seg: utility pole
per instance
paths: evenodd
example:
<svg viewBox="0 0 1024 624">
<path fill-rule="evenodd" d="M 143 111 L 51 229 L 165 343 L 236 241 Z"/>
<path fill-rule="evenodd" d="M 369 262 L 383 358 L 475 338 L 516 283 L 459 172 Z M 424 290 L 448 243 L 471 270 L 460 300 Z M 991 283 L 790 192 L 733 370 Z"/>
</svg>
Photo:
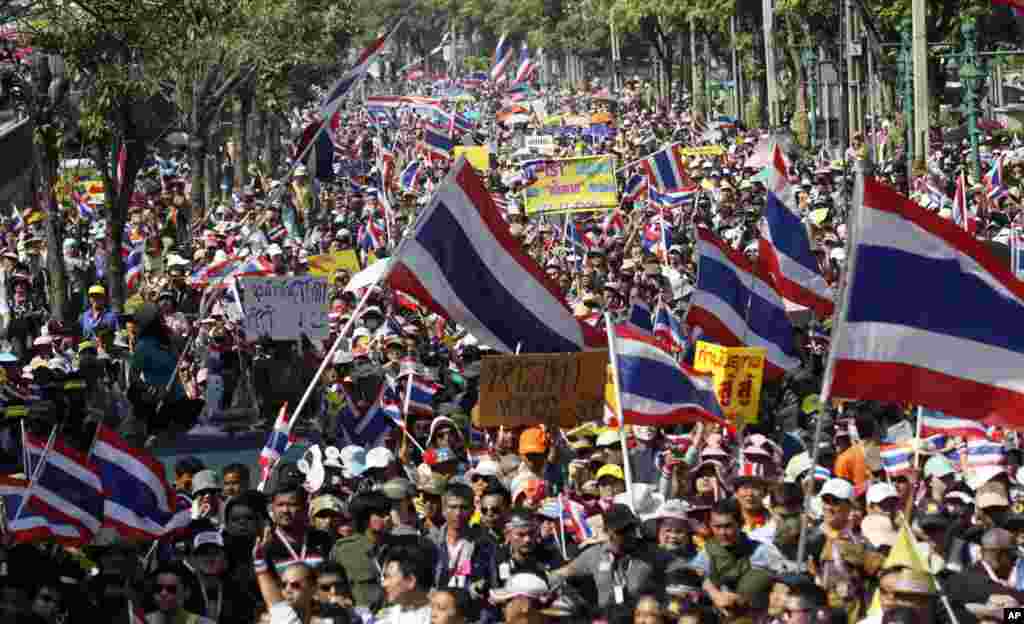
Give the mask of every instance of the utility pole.
<svg viewBox="0 0 1024 624">
<path fill-rule="evenodd" d="M 912 176 L 914 156 L 915 136 L 914 127 L 915 123 L 913 89 L 913 72 L 911 22 L 906 18 L 902 20 L 901 37 L 901 47 L 899 55 L 899 65 L 902 78 L 900 86 L 905 131 L 904 135 L 906 159 L 906 178 L 909 186 Z"/>
<path fill-rule="evenodd" d="M 730 27 L 731 45 L 732 51 L 731 55 L 732 69 L 732 76 L 734 84 L 734 90 L 733 94 L 734 104 L 734 114 L 738 122 L 742 122 L 743 115 L 742 112 L 742 101 L 741 87 L 742 79 L 740 74 L 737 47 L 737 18 L 735 14 L 730 18 Z"/>
<path fill-rule="evenodd" d="M 772 0 L 762 0 L 764 35 L 764 41 L 767 87 L 766 92 L 769 127 L 774 128 L 780 124 L 778 112 L 776 68 L 774 49 L 774 21 Z"/>
<path fill-rule="evenodd" d="M 613 93 L 619 93 L 621 86 L 619 72 L 619 66 L 621 59 L 616 28 L 614 12 L 615 5 L 613 4 L 609 10 L 609 23 L 610 35 L 611 55 L 612 87 Z"/>
<path fill-rule="evenodd" d="M 927 9 L 926 0 L 912 0 L 912 35 L 914 102 L 914 137 L 915 171 L 923 171 L 928 154 L 930 130 L 928 76 L 926 15 Z"/>
<path fill-rule="evenodd" d="M 698 71 L 699 61 L 698 62 L 696 39 L 696 20 L 691 16 L 689 20 L 690 42 L 691 70 L 692 86 L 693 92 L 691 95 L 692 106 L 691 107 L 694 114 L 703 112 L 703 102 L 701 98 L 703 91 L 703 86 L 700 81 L 700 75 Z"/>
</svg>

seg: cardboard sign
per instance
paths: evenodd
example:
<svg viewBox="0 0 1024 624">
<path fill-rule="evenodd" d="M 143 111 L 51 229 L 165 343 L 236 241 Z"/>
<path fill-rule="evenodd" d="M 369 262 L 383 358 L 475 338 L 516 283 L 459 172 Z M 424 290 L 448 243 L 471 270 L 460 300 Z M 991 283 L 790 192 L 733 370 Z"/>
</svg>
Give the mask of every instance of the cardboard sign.
<svg viewBox="0 0 1024 624">
<path fill-rule="evenodd" d="M 550 423 L 554 419 L 559 427 L 571 427 L 586 421 L 599 421 L 603 418 L 605 400 L 604 396 L 608 351 L 553 354 L 531 354 L 512 356 L 491 356 L 483 358 L 479 387 L 479 413 L 476 425 L 480 427 L 525 426 Z"/>
<path fill-rule="evenodd" d="M 325 339 L 329 332 L 328 311 L 329 307 L 327 279 L 320 277 L 249 277 L 240 279 L 240 292 L 243 315 L 243 326 L 248 340 L 256 340 L 264 336 L 277 340 L 295 340 L 304 334 L 314 341 Z"/>
<path fill-rule="evenodd" d="M 543 165 L 535 168 L 536 181 L 525 189 L 525 206 L 528 214 L 591 211 L 618 206 L 618 190 L 614 170 L 614 161 L 612 156 L 598 156 L 544 161 Z"/>
<path fill-rule="evenodd" d="M 759 405 L 766 355 L 766 350 L 762 348 L 734 347 L 729 348 L 698 340 L 694 363 L 694 370 L 712 373 L 715 391 L 725 416 L 736 423 L 739 429 L 745 424 L 756 424 L 759 419 Z"/>
</svg>

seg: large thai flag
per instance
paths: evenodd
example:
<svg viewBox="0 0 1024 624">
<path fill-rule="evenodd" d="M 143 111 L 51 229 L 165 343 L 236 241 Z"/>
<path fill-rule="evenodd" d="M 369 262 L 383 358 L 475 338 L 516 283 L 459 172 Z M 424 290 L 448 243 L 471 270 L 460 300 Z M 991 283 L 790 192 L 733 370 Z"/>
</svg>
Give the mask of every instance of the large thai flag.
<svg viewBox="0 0 1024 624">
<path fill-rule="evenodd" d="M 28 515 L 23 512 L 21 517 L 29 521 L 31 526 L 18 525 L 14 527 L 19 540 L 34 540 L 47 537 L 75 540 L 71 527 L 78 528 L 80 538 L 90 542 L 101 527 L 104 515 L 104 488 L 95 462 L 84 453 L 70 446 L 58 436 L 47 451 L 47 441 L 29 434 L 25 436 L 25 446 L 30 464 L 28 474 L 34 476 L 26 493 L 27 501 L 23 504 Z M 30 518 L 45 519 L 45 522 L 33 523 Z"/>
<path fill-rule="evenodd" d="M 819 318 L 826 318 L 832 315 L 834 308 L 831 289 L 821 273 L 816 259 L 812 253 L 808 231 L 793 209 L 796 205 L 795 191 L 789 182 L 785 163 L 780 148 L 775 145 L 772 164 L 768 168 L 766 183 L 768 194 L 764 214 L 765 223 L 759 243 L 759 258 L 771 276 L 780 294 L 787 300 L 813 310 Z"/>
<path fill-rule="evenodd" d="M 787 316 L 784 302 L 767 275 L 754 266 L 746 257 L 732 249 L 703 228 L 697 228 L 698 282 L 693 292 L 686 321 L 687 325 L 700 327 L 710 339 L 724 346 L 745 346 L 766 348 L 766 373 L 767 377 L 779 377 L 784 371 L 796 369 L 800 364 L 793 338 L 793 328 Z"/>
<path fill-rule="evenodd" d="M 281 407 L 278 415 L 259 458 L 259 462 L 261 469 L 261 477 L 258 489 L 262 491 L 269 479 L 275 465 L 287 451 L 296 439 L 292 433 L 292 427 L 295 421 L 295 414 L 289 416 L 287 410 L 288 405 L 286 401 Z"/>
<path fill-rule="evenodd" d="M 654 331 L 654 325 L 651 310 L 647 303 L 641 300 L 634 300 L 631 305 L 627 324 L 633 329 L 647 336 L 653 335 Z"/>
<path fill-rule="evenodd" d="M 679 322 L 666 304 L 659 303 L 654 317 L 653 332 L 656 337 L 661 340 L 663 345 L 667 346 L 669 351 L 673 353 L 683 352 L 686 347 L 686 339 Z"/>
<path fill-rule="evenodd" d="M 1007 455 L 1005 447 L 1000 443 L 984 438 L 979 439 L 972 439 L 967 442 L 966 457 L 966 468 L 975 468 L 983 466 L 1002 465 L 1007 464 Z"/>
<path fill-rule="evenodd" d="M 655 338 L 626 325 L 619 325 L 615 330 L 613 361 L 617 368 L 621 411 L 624 424 L 662 426 L 707 421 L 725 424 L 722 411 L 715 393 L 711 375 L 698 372 L 677 362 L 673 356 L 662 349 Z"/>
<path fill-rule="evenodd" d="M 1024 316 L 1024 284 L 1015 279 L 1005 261 L 995 257 L 986 246 L 949 221 L 935 215 L 871 178 L 866 178 L 852 222 L 853 246 L 847 266 L 848 278 L 841 309 L 837 312 L 822 397 L 877 400 L 911 403 L 995 425 L 1018 426 L 1024 421 L 1020 406 L 1024 400 L 1024 382 L 1017 373 L 1024 365 L 1024 330 L 1018 320 Z"/>
<path fill-rule="evenodd" d="M 144 245 L 140 243 L 133 248 L 125 259 L 124 264 L 126 283 L 127 288 L 131 291 L 137 288 L 141 279 L 143 267 Z"/>
<path fill-rule="evenodd" d="M 397 19 L 392 27 L 376 38 L 364 49 L 351 69 L 347 72 L 335 83 L 331 87 L 322 100 L 320 108 L 320 119 L 326 124 L 339 109 L 343 100 L 357 82 L 367 74 L 369 69 L 386 45 L 389 39 L 398 28 L 404 20 L 404 16 Z"/>
<path fill-rule="evenodd" d="M 511 46 L 507 39 L 507 33 L 503 33 L 500 38 L 496 46 L 490 76 L 491 81 L 500 82 L 504 78 L 508 63 L 512 60 L 513 51 Z"/>
<path fill-rule="evenodd" d="M 921 420 L 921 437 L 927 438 L 936 435 L 956 436 L 966 438 L 982 438 L 987 437 L 987 431 L 985 426 L 977 421 L 950 416 L 936 410 L 922 409 L 920 414 Z"/>
<path fill-rule="evenodd" d="M 157 539 L 164 534 L 167 521 L 175 511 L 176 502 L 174 492 L 165 479 L 163 466 L 148 452 L 132 447 L 108 427 L 100 424 L 97 430 L 93 454 L 105 490 L 108 496 L 104 506 L 104 525 L 115 528 L 120 535 L 130 539 Z"/>
<path fill-rule="evenodd" d="M 535 66 L 531 59 L 530 52 L 527 44 L 525 41 L 521 44 L 519 62 L 514 80 L 514 84 L 519 84 L 527 81 Z"/>
<path fill-rule="evenodd" d="M 646 198 L 649 187 L 648 179 L 647 175 L 641 174 L 635 174 L 628 179 L 625 184 L 623 190 L 623 194 L 622 201 L 627 202 L 636 203 Z"/>
<path fill-rule="evenodd" d="M 446 180 L 437 190 L 429 207 L 421 213 L 412 236 L 406 238 L 395 254 L 389 279 L 394 288 L 408 293 L 436 313 L 459 323 L 483 343 L 505 352 L 514 352 L 518 343 L 523 353 L 569 352 L 601 347 L 605 342 L 598 330 L 580 323 L 565 304 L 556 287 L 514 239 L 479 177 L 463 157 L 457 162 Z"/>
<path fill-rule="evenodd" d="M 683 188 L 687 178 L 686 169 L 683 163 L 679 145 L 671 145 L 645 158 L 641 163 L 647 173 L 648 178 L 652 184 L 652 187 L 664 192 Z"/>
</svg>

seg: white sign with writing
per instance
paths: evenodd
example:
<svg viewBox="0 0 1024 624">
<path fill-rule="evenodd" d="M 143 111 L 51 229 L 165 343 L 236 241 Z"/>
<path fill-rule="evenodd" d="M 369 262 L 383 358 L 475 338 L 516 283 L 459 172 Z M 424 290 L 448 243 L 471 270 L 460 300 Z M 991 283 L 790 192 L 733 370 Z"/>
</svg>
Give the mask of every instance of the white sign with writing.
<svg viewBox="0 0 1024 624">
<path fill-rule="evenodd" d="M 328 302 L 328 285 L 325 277 L 262 277 L 242 278 L 239 285 L 243 314 L 243 327 L 249 340 L 255 340 L 264 336 L 277 340 L 295 340 L 304 334 L 312 340 L 324 339 L 329 335 Z"/>
</svg>

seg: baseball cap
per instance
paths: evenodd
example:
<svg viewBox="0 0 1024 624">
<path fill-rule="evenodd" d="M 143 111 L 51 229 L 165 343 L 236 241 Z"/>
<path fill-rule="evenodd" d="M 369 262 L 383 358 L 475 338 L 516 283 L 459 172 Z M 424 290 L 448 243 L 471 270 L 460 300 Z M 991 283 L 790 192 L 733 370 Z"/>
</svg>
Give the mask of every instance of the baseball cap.
<svg viewBox="0 0 1024 624">
<path fill-rule="evenodd" d="M 499 473 L 500 467 L 497 461 L 489 458 L 485 458 L 480 460 L 476 466 L 466 473 L 467 479 L 471 480 L 477 476 L 485 477 L 490 476 L 497 476 Z"/>
<path fill-rule="evenodd" d="M 821 497 L 831 496 L 840 500 L 847 501 L 851 500 L 854 496 L 854 487 L 850 482 L 840 478 L 832 478 L 825 483 L 820 493 Z"/>
<path fill-rule="evenodd" d="M 539 427 L 532 427 L 525 430 L 520 434 L 519 445 L 519 454 L 547 453 L 547 443 L 545 431 Z"/>
<path fill-rule="evenodd" d="M 606 447 L 613 446 L 619 443 L 619 436 L 617 432 L 613 430 L 606 430 L 598 435 L 595 444 L 596 447 Z"/>
<path fill-rule="evenodd" d="M 219 491 L 221 488 L 217 478 L 217 474 L 212 470 L 207 469 L 195 473 L 193 477 L 192 488 L 193 493 L 197 495 L 202 492 L 212 490 Z"/>
<path fill-rule="evenodd" d="M 895 488 L 891 484 L 883 482 L 872 484 L 868 489 L 866 499 L 868 504 L 878 504 L 889 498 L 898 498 L 899 496 Z"/>
<path fill-rule="evenodd" d="M 314 517 L 318 514 L 325 511 L 330 511 L 341 514 L 345 512 L 345 506 L 340 499 L 336 496 L 328 494 L 324 494 L 316 497 L 312 502 L 310 506 L 310 516 Z"/>
<path fill-rule="evenodd" d="M 599 469 L 595 477 L 598 482 L 604 477 L 611 477 L 622 481 L 626 481 L 622 467 L 614 464 L 606 464 Z"/>
<path fill-rule="evenodd" d="M 197 534 L 193 541 L 193 552 L 197 551 L 204 546 L 217 546 L 223 549 L 224 547 L 224 543 L 223 536 L 218 531 L 204 531 Z"/>
<path fill-rule="evenodd" d="M 936 477 L 940 478 L 956 473 L 955 469 L 949 459 L 941 455 L 935 455 L 928 459 L 924 467 L 924 476 L 926 479 L 930 477 Z"/>
<path fill-rule="evenodd" d="M 395 461 L 395 456 L 387 447 L 375 447 L 366 454 L 366 469 L 385 468 Z"/>
<path fill-rule="evenodd" d="M 547 582 L 537 575 L 528 573 L 519 573 L 511 576 L 503 587 L 499 589 L 494 589 L 490 591 L 491 600 L 495 603 L 502 603 L 518 597 L 525 597 L 537 599 L 545 597 L 549 590 Z"/>
<path fill-rule="evenodd" d="M 992 490 L 986 490 L 977 495 L 976 503 L 977 509 L 984 509 L 994 507 L 1008 507 L 1010 503 L 1007 497 L 1000 492 Z"/>
<path fill-rule="evenodd" d="M 340 457 L 346 477 L 350 478 L 362 475 L 367 469 L 366 461 L 367 459 L 367 453 L 364 448 L 356 445 L 349 445 L 340 450 Z"/>
</svg>

